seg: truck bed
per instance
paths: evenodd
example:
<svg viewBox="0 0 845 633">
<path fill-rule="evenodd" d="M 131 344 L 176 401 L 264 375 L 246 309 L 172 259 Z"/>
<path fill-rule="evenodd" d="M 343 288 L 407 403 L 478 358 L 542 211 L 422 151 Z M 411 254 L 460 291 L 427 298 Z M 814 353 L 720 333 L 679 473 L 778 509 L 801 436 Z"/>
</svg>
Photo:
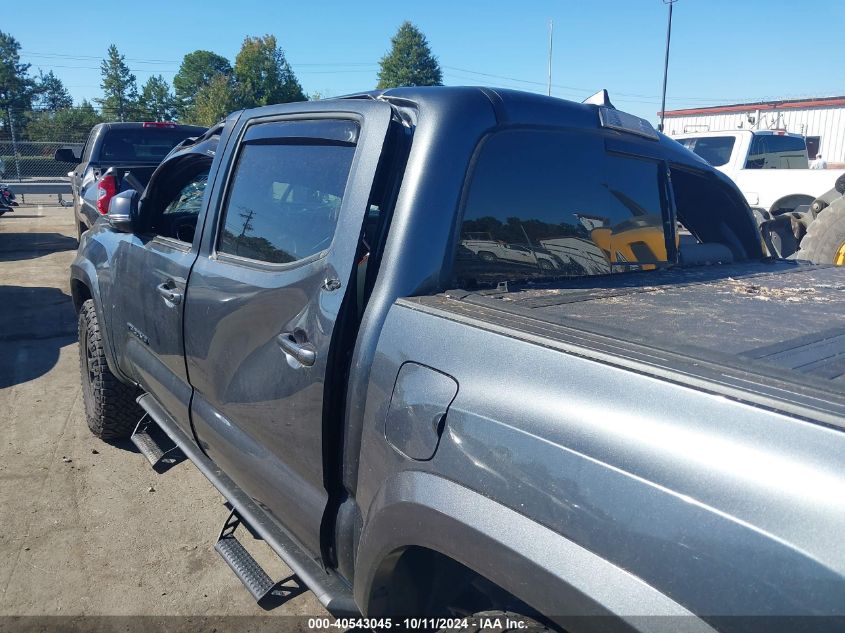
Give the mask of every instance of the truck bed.
<svg viewBox="0 0 845 633">
<path fill-rule="evenodd" d="M 696 376 L 760 393 L 771 392 L 775 398 L 822 409 L 845 421 L 845 275 L 841 269 L 782 261 L 735 264 L 586 278 L 555 285 L 525 287 L 511 291 L 453 292 L 420 300 L 419 304 L 482 321 L 511 333 L 588 347 L 605 354 L 657 365 L 678 375 Z"/>
</svg>

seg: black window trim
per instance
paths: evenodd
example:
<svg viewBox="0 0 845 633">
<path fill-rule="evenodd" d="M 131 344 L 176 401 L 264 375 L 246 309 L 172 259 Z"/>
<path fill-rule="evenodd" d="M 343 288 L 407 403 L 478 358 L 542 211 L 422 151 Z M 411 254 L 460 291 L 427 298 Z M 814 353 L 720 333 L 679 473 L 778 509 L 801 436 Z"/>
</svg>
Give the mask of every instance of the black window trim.
<svg viewBox="0 0 845 633">
<path fill-rule="evenodd" d="M 362 131 L 365 123 L 364 117 L 357 113 L 346 111 L 333 111 L 331 112 L 313 112 L 265 116 L 249 120 L 241 129 L 235 142 L 237 148 L 229 162 L 225 167 L 225 181 L 219 200 L 210 247 L 209 259 L 257 270 L 272 271 L 286 271 L 305 266 L 328 256 L 334 245 L 337 234 L 336 230 L 326 248 L 305 258 L 290 262 L 279 263 L 263 261 L 218 251 L 219 240 L 225 221 L 229 195 L 243 145 L 266 144 L 259 139 L 243 140 L 251 127 L 267 123 L 294 121 L 333 120 L 354 121 Z M 346 143 L 332 139 L 329 145 L 342 146 L 355 145 L 355 150 L 347 179 L 347 183 L 359 158 L 359 143 Z M 302 140 L 306 137 L 279 137 L 279 142 L 268 144 L 281 145 L 290 145 L 290 139 Z M 346 200 L 345 194 L 339 210 L 339 215 L 343 213 Z M 319 137 L 309 137 L 319 141 Z M 295 143 L 300 146 L 305 143 Z"/>
</svg>

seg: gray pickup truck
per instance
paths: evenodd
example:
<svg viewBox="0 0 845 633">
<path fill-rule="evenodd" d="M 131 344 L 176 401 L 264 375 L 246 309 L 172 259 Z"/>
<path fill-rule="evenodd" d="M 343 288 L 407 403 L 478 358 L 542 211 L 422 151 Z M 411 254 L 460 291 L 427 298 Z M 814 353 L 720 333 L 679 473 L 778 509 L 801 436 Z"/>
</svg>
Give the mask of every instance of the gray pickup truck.
<svg viewBox="0 0 845 633">
<path fill-rule="evenodd" d="M 130 190 L 114 197 L 107 219 L 85 234 L 71 270 L 72 295 L 79 314 L 80 358 L 87 424 L 103 440 L 129 436 L 159 471 L 181 450 L 228 499 L 232 511 L 215 547 L 263 605 L 280 590 L 235 537 L 240 522 L 269 545 L 334 614 L 403 618 L 402 627 L 474 626 L 473 613 L 522 614 L 537 626 L 568 630 L 842 630 L 845 606 L 845 269 L 768 258 L 752 212 L 734 184 L 689 151 L 599 95 L 582 104 L 513 91 L 478 88 L 407 88 L 236 112 L 194 142 L 177 147 L 157 169 L 142 197 Z"/>
<path fill-rule="evenodd" d="M 143 189 L 157 166 L 173 147 L 190 137 L 195 137 L 204 133 L 207 128 L 166 122 L 112 122 L 98 124 L 93 127 L 83 147 L 81 156 L 77 156 L 72 148 L 64 147 L 55 152 L 55 159 L 60 162 L 79 163 L 70 174 L 73 203 L 78 237 L 107 212 L 111 198 L 119 192 L 130 188 Z"/>
</svg>

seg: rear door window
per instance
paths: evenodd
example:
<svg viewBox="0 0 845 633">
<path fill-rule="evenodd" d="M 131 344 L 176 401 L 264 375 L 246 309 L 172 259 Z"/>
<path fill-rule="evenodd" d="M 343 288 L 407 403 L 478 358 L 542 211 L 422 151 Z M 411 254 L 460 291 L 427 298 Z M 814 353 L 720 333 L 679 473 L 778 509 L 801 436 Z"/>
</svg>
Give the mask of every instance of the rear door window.
<svg viewBox="0 0 845 633">
<path fill-rule="evenodd" d="M 544 277 L 592 275 L 651 268 L 668 260 L 664 227 L 664 169 L 662 162 L 607 152 L 602 137 L 556 131 L 523 129 L 498 132 L 486 141 L 478 154 L 467 192 L 455 270 L 459 285 L 495 284 L 501 281 Z"/>
<path fill-rule="evenodd" d="M 324 252 L 332 242 L 354 153 L 358 127 L 355 122 L 326 120 L 261 124 L 253 126 L 243 143 L 231 182 L 224 213 L 223 224 L 217 247 L 219 253 L 275 264 L 296 262 Z"/>
</svg>

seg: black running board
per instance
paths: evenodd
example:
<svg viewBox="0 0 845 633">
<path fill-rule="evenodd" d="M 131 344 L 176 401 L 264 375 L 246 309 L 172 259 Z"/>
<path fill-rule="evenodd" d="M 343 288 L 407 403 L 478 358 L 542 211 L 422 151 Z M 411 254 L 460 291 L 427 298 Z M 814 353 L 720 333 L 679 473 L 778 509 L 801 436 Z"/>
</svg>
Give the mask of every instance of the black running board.
<svg viewBox="0 0 845 633">
<path fill-rule="evenodd" d="M 325 570 L 320 563 L 309 556 L 286 531 L 279 526 L 209 458 L 201 451 L 190 437 L 175 424 L 170 417 L 150 394 L 144 394 L 136 400 L 152 419 L 230 503 L 236 516 L 256 532 L 315 595 L 319 601 L 329 612 L 338 617 L 359 617 L 360 613 L 348 584 L 332 570 Z M 237 545 L 229 541 L 220 548 L 219 543 L 225 539 L 226 527 L 215 548 L 232 568 L 254 596 L 267 585 L 262 579 L 248 583 L 233 565 L 234 560 L 240 565 L 243 561 L 240 550 L 255 562 L 236 540 Z M 265 577 L 270 578 L 261 570 Z"/>
</svg>

